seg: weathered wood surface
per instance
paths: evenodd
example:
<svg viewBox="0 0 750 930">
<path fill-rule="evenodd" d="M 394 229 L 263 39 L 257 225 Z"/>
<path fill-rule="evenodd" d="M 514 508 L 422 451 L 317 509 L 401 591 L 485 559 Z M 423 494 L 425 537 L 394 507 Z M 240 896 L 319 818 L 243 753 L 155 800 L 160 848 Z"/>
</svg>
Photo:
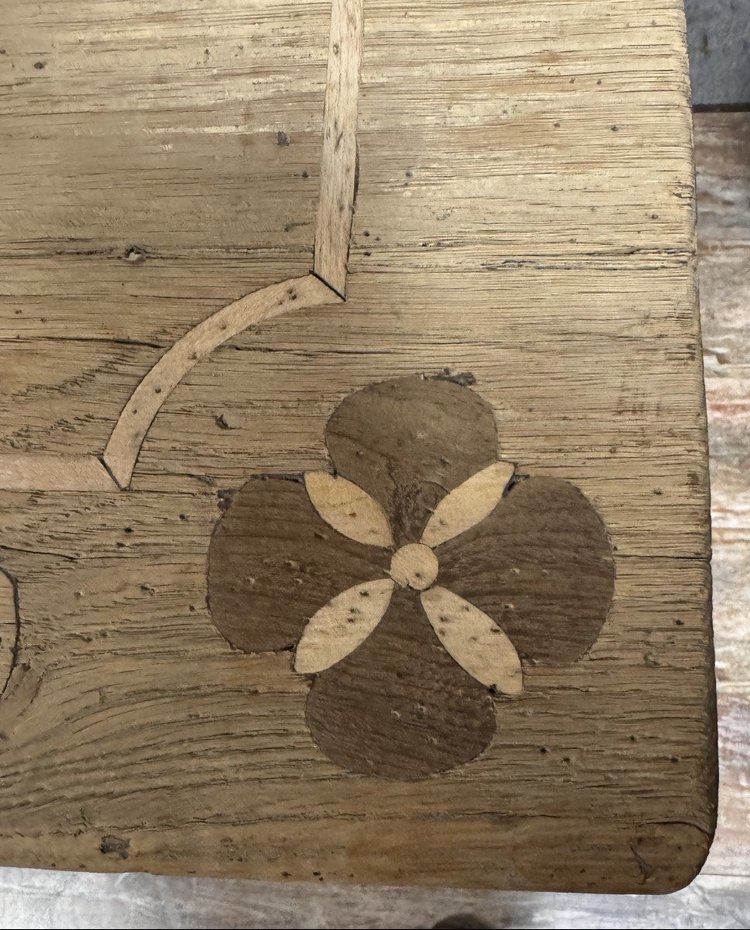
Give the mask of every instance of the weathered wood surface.
<svg viewBox="0 0 750 930">
<path fill-rule="evenodd" d="M 121 926 L 125 927 L 227 925 L 252 921 L 259 927 L 427 927 L 449 913 L 474 912 L 493 927 L 595 927 L 685 926 L 745 927 L 750 909 L 750 866 L 747 822 L 750 718 L 747 688 L 747 629 L 750 538 L 745 500 L 747 492 L 745 405 L 750 389 L 741 383 L 750 358 L 750 299 L 742 270 L 750 223 L 746 162 L 742 157 L 750 127 L 750 116 L 699 114 L 696 119 L 699 207 L 701 302 L 706 354 L 712 460 L 714 531 L 714 619 L 719 678 L 722 790 L 717 838 L 702 876 L 686 891 L 664 898 L 502 894 L 481 892 L 363 888 L 173 879 L 136 875 L 117 877 L 4 869 L 0 873 L 0 899 L 4 926 L 23 928 L 33 925 Z M 728 404 L 722 388 L 734 382 Z"/>
<path fill-rule="evenodd" d="M 359 183 L 348 265 L 347 299 L 252 326 L 197 363 L 165 399 L 140 451 L 129 489 L 94 492 L 7 490 L 0 493 L 0 553 L 18 583 L 22 633 L 16 681 L 1 721 L 0 854 L 5 862 L 73 868 L 193 871 L 256 877 L 607 890 L 666 890 L 689 880 L 704 858 L 714 824 L 706 459 L 699 342 L 691 268 L 694 250 L 692 164 L 682 9 L 676 0 L 444 3 L 367 0 L 358 115 Z M 0 242 L 3 403 L 0 448 L 16 462 L 18 454 L 100 455 L 132 393 L 173 343 L 238 297 L 310 272 L 318 211 L 330 6 L 319 3 L 218 2 L 211 11 L 131 0 L 111 7 L 49 0 L 40 4 L 7 3 L 2 69 L 8 101 L 0 147 L 5 186 Z M 253 474 L 300 473 L 325 467 L 324 424 L 342 398 L 375 381 L 446 369 L 462 372 L 496 413 L 500 454 L 526 474 L 570 481 L 595 505 L 615 550 L 617 585 L 611 614 L 585 660 L 558 668 L 529 668 L 526 696 L 503 705 L 494 741 L 478 760 L 446 776 L 411 782 L 352 775 L 325 759 L 304 721 L 308 682 L 293 673 L 289 654 L 248 656 L 229 649 L 206 609 L 206 563 L 211 536 L 227 498 Z"/>
<path fill-rule="evenodd" d="M 750 299 L 744 267 L 750 267 L 750 197 L 746 152 L 750 143 L 750 115 L 697 114 L 695 120 L 698 185 L 699 269 L 712 454 L 714 621 L 718 665 L 719 725 L 722 782 L 717 836 L 703 873 L 688 889 L 670 897 L 612 897 L 370 888 L 168 878 L 139 875 L 101 876 L 8 869 L 0 870 L 0 908 L 6 928 L 74 925 L 82 927 L 230 926 L 251 922 L 262 927 L 428 927 L 448 914 L 475 913 L 492 927 L 585 928 L 662 926 L 746 928 L 750 911 L 750 837 L 746 815 L 749 804 L 750 693 L 747 686 L 750 641 L 746 621 L 750 608 L 750 516 L 746 504 L 750 490 L 749 470 L 745 465 L 749 386 L 745 378 L 750 360 Z"/>
</svg>

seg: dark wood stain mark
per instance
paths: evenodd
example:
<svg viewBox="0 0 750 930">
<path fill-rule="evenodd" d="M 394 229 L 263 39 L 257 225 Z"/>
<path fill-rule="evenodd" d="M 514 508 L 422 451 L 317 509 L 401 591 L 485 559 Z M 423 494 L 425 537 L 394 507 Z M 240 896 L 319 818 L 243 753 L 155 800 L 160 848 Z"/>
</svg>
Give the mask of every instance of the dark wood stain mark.
<svg viewBox="0 0 750 930">
<path fill-rule="evenodd" d="M 118 856 L 124 860 L 129 857 L 130 840 L 113 834 L 108 834 L 101 837 L 100 848 L 101 854 L 113 854 Z"/>
<path fill-rule="evenodd" d="M 18 589 L 15 579 L 0 567 L 0 698 L 5 692 L 17 663 L 20 640 L 20 615 L 18 599 Z"/>
</svg>

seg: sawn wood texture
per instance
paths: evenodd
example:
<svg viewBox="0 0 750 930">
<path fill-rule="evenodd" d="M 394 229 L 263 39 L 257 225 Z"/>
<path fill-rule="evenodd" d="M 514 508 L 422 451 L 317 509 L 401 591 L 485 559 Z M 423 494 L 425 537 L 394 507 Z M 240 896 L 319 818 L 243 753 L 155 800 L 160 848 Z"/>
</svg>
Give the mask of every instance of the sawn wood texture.
<svg viewBox="0 0 750 930">
<path fill-rule="evenodd" d="M 321 174 L 324 158 L 331 5 L 313 0 L 218 0 L 209 7 L 127 0 L 114 4 L 9 1 L 4 7 L 0 168 L 3 172 L 0 449 L 18 482 L 0 493 L 0 555 L 3 572 L 17 585 L 20 644 L 0 707 L 0 857 L 5 864 L 303 879 L 566 890 L 667 891 L 688 882 L 703 862 L 713 832 L 716 798 L 705 423 L 694 280 L 693 174 L 682 6 L 677 0 L 434 2 L 365 2 L 353 176 L 336 189 L 355 194 L 344 303 L 329 280 L 327 302 L 254 322 L 197 360 L 164 399 L 137 454 L 126 491 L 95 466 L 131 396 L 171 347 L 222 308 L 264 288 L 308 275 L 318 260 Z M 493 436 L 483 431 L 481 411 L 447 439 L 472 450 L 472 473 L 499 460 L 515 463 L 519 483 L 563 481 L 588 499 L 613 548 L 615 574 L 613 606 L 588 653 L 561 665 L 526 664 L 521 695 L 500 703 L 443 650 L 428 657 L 418 637 L 435 637 L 428 623 L 406 638 L 384 618 L 367 640 L 385 658 L 403 646 L 426 685 L 403 680 L 411 714 L 440 709 L 447 739 L 467 762 L 417 780 L 373 775 L 362 755 L 333 760 L 354 717 L 340 715 L 334 673 L 344 662 L 357 695 L 359 649 L 311 682 L 293 669 L 290 650 L 310 618 L 303 595 L 295 622 L 261 631 L 277 654 L 232 648 L 207 584 L 209 549 L 246 489 L 281 476 L 300 508 L 307 492 L 292 476 L 329 469 L 328 454 L 356 455 L 343 401 L 364 386 L 424 375 L 453 378 L 494 413 Z M 320 571 L 307 574 L 289 542 L 313 524 L 298 519 L 278 548 L 280 583 L 322 595 L 315 609 L 338 593 Z M 399 547 L 445 492 L 437 487 L 416 497 L 420 511 L 392 497 L 383 505 Z M 29 477 L 53 453 L 91 470 L 74 490 Z M 476 702 L 475 725 L 459 727 L 438 684 L 442 675 L 466 676 L 465 698 Z M 342 560 L 355 585 L 382 577 L 382 566 L 346 550 Z M 376 449 L 389 430 L 387 417 L 361 424 L 361 439 Z M 396 589 L 394 618 L 422 607 L 412 591 Z M 237 603 L 251 570 L 228 545 L 225 559 L 237 558 Z M 325 427 L 334 410 L 342 411 L 338 433 Z M 417 747 L 402 768 L 428 759 Z M 427 404 L 418 417 L 440 430 Z M 344 219 L 329 234 L 339 249 Z"/>
</svg>

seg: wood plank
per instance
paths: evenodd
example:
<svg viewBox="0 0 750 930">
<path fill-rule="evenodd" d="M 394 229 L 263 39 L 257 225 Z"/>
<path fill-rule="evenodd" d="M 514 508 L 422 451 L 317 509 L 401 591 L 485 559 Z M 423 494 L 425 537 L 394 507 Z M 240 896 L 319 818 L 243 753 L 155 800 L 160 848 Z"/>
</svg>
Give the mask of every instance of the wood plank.
<svg viewBox="0 0 750 930">
<path fill-rule="evenodd" d="M 718 834 L 704 873 L 688 889 L 670 897 L 637 896 L 626 900 L 592 895 L 535 895 L 343 886 L 201 880 L 135 875 L 112 876 L 10 869 L 0 869 L 0 898 L 7 926 L 26 927 L 52 911 L 58 924 L 85 926 L 141 926 L 145 923 L 185 927 L 208 923 L 244 921 L 250 912 L 258 926 L 293 927 L 306 920 L 322 927 L 429 926 L 448 915 L 473 912 L 491 926 L 608 927 L 613 923 L 679 927 L 697 923 L 719 927 L 741 925 L 750 906 L 747 898 L 748 850 L 750 846 L 744 812 L 747 807 L 748 696 L 743 689 L 750 657 L 745 620 L 749 612 L 750 538 L 747 531 L 750 502 L 742 457 L 746 431 L 740 414 L 741 392 L 734 404 L 725 404 L 718 394 L 711 403 L 712 477 L 714 504 L 714 615 L 719 678 L 722 785 Z M 726 248 L 711 247 L 707 218 L 715 228 L 741 199 L 741 161 L 727 165 L 724 152 L 739 151 L 735 128 L 750 124 L 750 117 L 696 115 L 696 133 L 699 204 L 701 300 L 709 395 L 721 388 L 724 367 L 748 358 L 741 339 L 747 328 L 746 278 L 738 242 L 728 242 Z M 742 239 L 742 213 L 735 210 L 737 237 Z"/>
<path fill-rule="evenodd" d="M 9 44 L 15 66 L 35 72 L 15 89 L 6 136 L 52 112 L 40 159 L 18 168 L 19 146 L 9 141 L 3 155 L 19 170 L 0 251 L 11 272 L 1 346 L 8 374 L 0 437 L 8 454 L 98 455 L 147 392 L 145 424 L 124 442 L 128 490 L 0 491 L 0 552 L 4 568 L 18 581 L 22 639 L 15 675 L 25 670 L 3 723 L 0 856 L 3 862 L 103 870 L 193 871 L 270 878 L 656 892 L 678 888 L 696 873 L 712 839 L 715 800 L 706 467 L 701 361 L 692 270 L 694 252 L 690 115 L 681 6 L 677 0 L 415 2 L 372 0 L 365 12 L 365 42 L 358 86 L 359 182 L 344 305 L 327 289 L 314 313 L 292 311 L 272 321 L 243 317 L 211 355 L 186 359 L 160 404 L 148 390 L 181 347 L 199 340 L 233 308 L 256 306 L 243 284 L 264 288 L 308 272 L 317 195 L 306 167 L 322 125 L 329 10 L 315 1 L 178 10 L 173 1 L 81 7 L 71 1 L 13 8 Z M 397 593 L 386 638 L 366 656 L 381 629 L 312 685 L 294 673 L 288 645 L 268 654 L 227 639 L 207 599 L 207 556 L 222 522 L 252 477 L 300 490 L 303 472 L 331 467 L 378 500 L 400 545 L 443 495 L 498 460 L 513 465 L 517 481 L 578 488 L 606 527 L 606 558 L 615 558 L 616 590 L 605 622 L 608 595 L 579 660 L 560 665 L 524 657 L 524 693 L 510 700 L 471 684 L 433 635 L 426 617 L 413 635 L 400 629 L 420 603 Z M 398 756 L 349 744 L 344 757 L 334 751 L 338 731 L 356 735 L 358 718 L 334 699 L 346 683 L 340 668 L 351 658 L 367 672 L 373 699 L 359 701 L 362 715 L 403 697 L 407 717 L 435 751 Z M 313 546 L 282 560 L 258 554 L 223 583 L 252 593 L 273 577 L 296 586 L 282 605 L 325 582 L 327 599 L 343 590 L 335 585 L 336 559 L 322 567 Z M 195 53 L 211 31 L 254 51 L 243 69 L 224 58 L 214 85 L 196 67 Z M 387 413 L 377 417 L 362 407 L 345 430 L 331 427 L 333 411 L 379 381 Z M 118 118 L 138 169 L 134 180 L 118 181 L 120 164 L 108 143 L 96 144 Z M 91 136 L 90 152 L 70 142 L 70 158 L 81 160 L 93 197 L 67 195 L 69 139 Z M 434 709 L 470 704 L 477 714 L 458 753 L 449 730 L 464 724 L 458 712 L 443 713 L 439 744 Z M 572 504 L 545 508 L 550 532 L 562 550 L 571 537 Z M 175 124 L 179 159 L 163 162 L 145 142 Z M 577 566 L 546 610 L 569 610 L 583 568 Z M 279 520 L 238 533 L 276 552 Z M 57 156 L 61 200 L 32 181 Z M 56 66 L 33 67 L 41 43 L 60 30 Z M 408 729 L 384 713 L 372 740 Z M 349 192 L 352 143 L 332 191 Z M 253 165 L 246 171 L 233 159 L 249 132 Z M 111 172 L 116 209 L 104 210 L 102 187 Z M 90 34 L 95 53 L 87 59 L 72 34 Z M 549 589 L 529 572 L 529 594 L 543 599 Z M 24 218 L 20 196 L 29 188 L 31 213 Z M 121 87 L 139 101 L 131 117 Z M 347 245 L 337 233 L 338 274 Z"/>
</svg>

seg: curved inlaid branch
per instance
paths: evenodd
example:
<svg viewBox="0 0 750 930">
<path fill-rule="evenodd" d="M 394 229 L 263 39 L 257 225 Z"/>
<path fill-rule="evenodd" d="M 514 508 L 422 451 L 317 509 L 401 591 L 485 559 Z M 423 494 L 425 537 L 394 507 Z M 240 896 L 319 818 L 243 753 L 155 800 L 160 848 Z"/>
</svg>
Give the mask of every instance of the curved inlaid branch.
<svg viewBox="0 0 750 930">
<path fill-rule="evenodd" d="M 332 0 L 332 7 L 321 160 L 321 186 L 314 249 L 313 274 L 282 282 L 245 296 L 207 318 L 173 345 L 147 374 L 132 394 L 116 423 L 102 456 L 23 453 L 0 454 L 0 490 L 111 491 L 128 487 L 143 443 L 155 418 L 171 391 L 199 360 L 255 322 L 280 316 L 293 310 L 319 306 L 344 298 L 357 174 L 357 113 L 360 65 L 363 45 L 363 0 Z"/>
<path fill-rule="evenodd" d="M 187 373 L 201 360 L 222 344 L 253 324 L 285 314 L 294 309 L 305 309 L 330 303 L 337 298 L 328 286 L 311 274 L 267 287 L 244 297 L 216 312 L 186 334 L 165 353 L 142 380 L 131 396 L 121 414 L 104 451 L 103 460 L 121 488 L 128 487 L 143 442 L 153 421 L 167 397 Z"/>
</svg>

